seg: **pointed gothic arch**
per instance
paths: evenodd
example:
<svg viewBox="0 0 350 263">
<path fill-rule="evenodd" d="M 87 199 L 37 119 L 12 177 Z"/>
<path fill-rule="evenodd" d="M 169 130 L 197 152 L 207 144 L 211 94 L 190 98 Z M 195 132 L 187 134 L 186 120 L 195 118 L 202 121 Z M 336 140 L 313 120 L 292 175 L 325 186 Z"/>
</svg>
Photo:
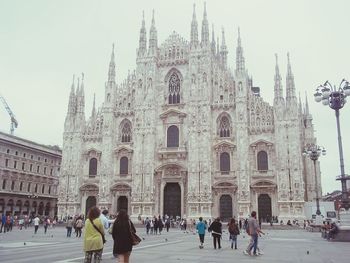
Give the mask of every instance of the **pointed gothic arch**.
<svg viewBox="0 0 350 263">
<path fill-rule="evenodd" d="M 120 141 L 124 143 L 128 143 L 132 141 L 132 125 L 130 121 L 131 120 L 125 119 L 121 122 L 120 127 Z"/>
<path fill-rule="evenodd" d="M 183 79 L 181 74 L 180 71 L 175 68 L 172 68 L 168 73 L 165 78 L 165 83 L 167 84 L 168 104 L 179 104 L 181 99 L 181 89 L 182 81 Z"/>
<path fill-rule="evenodd" d="M 231 137 L 232 133 L 232 120 L 229 114 L 225 112 L 224 112 L 220 114 L 217 119 L 217 133 L 220 138 L 224 138 Z"/>
</svg>

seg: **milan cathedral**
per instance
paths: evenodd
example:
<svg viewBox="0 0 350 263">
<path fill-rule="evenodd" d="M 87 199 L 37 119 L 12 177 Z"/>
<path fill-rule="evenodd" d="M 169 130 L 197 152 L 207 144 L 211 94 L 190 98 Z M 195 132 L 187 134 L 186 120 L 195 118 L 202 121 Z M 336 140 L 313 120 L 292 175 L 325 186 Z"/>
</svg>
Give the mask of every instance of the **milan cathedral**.
<svg viewBox="0 0 350 263">
<path fill-rule="evenodd" d="M 126 209 L 132 218 L 161 215 L 195 218 L 201 216 L 208 218 L 220 216 L 224 220 L 233 217 L 245 217 L 253 210 L 257 210 L 259 219 L 265 221 L 275 215 L 280 219 L 304 219 L 304 202 L 314 200 L 316 187 L 321 190 L 319 165 L 317 169 L 318 185 L 315 185 L 315 176 L 311 160 L 303 158 L 302 153 L 305 145 L 316 142 L 307 100 L 302 104 L 297 95 L 289 55 L 287 61 L 286 83 L 284 89 L 276 55 L 273 106 L 263 100 L 259 88 L 253 86 L 252 78 L 247 72 L 240 33 L 238 32 L 234 70 L 230 70 L 227 65 L 228 50 L 225 41 L 224 29 L 221 33 L 221 43 L 215 36 L 213 27 L 210 37 L 207 13 L 204 7 L 200 36 L 194 7 L 191 25 L 190 41 L 186 40 L 174 31 L 163 43 L 158 44 L 154 12 L 148 36 L 143 16 L 140 32 L 135 71 L 129 73 L 125 80 L 117 84 L 114 47 L 111 56 L 103 103 L 97 110 L 94 103 L 91 116 L 86 120 L 85 110 L 84 79 L 73 83 L 70 92 L 68 110 L 64 126 L 63 155 L 59 191 L 58 216 L 85 214 L 92 205 L 108 209 L 112 215 L 120 209 Z"/>
</svg>

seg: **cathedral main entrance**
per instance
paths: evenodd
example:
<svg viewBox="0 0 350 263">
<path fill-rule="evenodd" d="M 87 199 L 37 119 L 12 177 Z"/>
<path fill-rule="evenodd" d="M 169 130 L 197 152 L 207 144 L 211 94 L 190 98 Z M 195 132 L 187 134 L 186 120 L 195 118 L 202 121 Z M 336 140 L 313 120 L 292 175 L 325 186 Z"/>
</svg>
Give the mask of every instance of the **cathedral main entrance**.
<svg viewBox="0 0 350 263">
<path fill-rule="evenodd" d="M 176 215 L 181 217 L 181 189 L 178 183 L 167 183 L 164 189 L 164 215 L 166 214 L 169 216 L 173 216 L 175 219 Z"/>
<path fill-rule="evenodd" d="M 260 194 L 258 198 L 258 212 L 259 220 L 262 222 L 266 222 L 269 217 L 270 219 L 272 215 L 271 200 L 270 196 L 267 194 Z"/>
<path fill-rule="evenodd" d="M 225 195 L 227 194 L 220 196 L 220 217 L 222 221 L 228 221 L 232 218 L 233 214 L 232 207 L 232 197 L 229 195 Z"/>
<path fill-rule="evenodd" d="M 94 196 L 89 196 L 86 201 L 86 207 L 85 214 L 87 217 L 88 211 L 89 211 L 91 207 L 96 206 L 96 197 Z"/>
<path fill-rule="evenodd" d="M 121 196 L 118 198 L 117 205 L 117 212 L 118 212 L 122 209 L 126 211 L 127 213 L 128 211 L 128 200 L 126 196 Z"/>
</svg>

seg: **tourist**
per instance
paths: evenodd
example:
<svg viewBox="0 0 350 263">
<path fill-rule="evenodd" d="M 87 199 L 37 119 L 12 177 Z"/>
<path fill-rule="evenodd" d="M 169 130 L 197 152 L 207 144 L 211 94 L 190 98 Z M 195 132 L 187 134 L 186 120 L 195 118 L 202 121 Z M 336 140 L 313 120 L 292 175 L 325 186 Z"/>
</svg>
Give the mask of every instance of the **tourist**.
<svg viewBox="0 0 350 263">
<path fill-rule="evenodd" d="M 331 225 L 328 235 L 327 240 L 329 241 L 335 238 L 335 235 L 338 233 L 339 229 L 337 225 L 335 225 L 337 224 L 333 222 Z"/>
<path fill-rule="evenodd" d="M 162 231 L 164 227 L 164 225 L 163 220 L 161 218 L 159 214 L 158 221 L 158 225 L 159 233 L 160 235 Z"/>
<path fill-rule="evenodd" d="M 265 234 L 260 230 L 256 217 L 256 211 L 251 212 L 251 216 L 248 221 L 248 228 L 247 232 L 251 237 L 251 242 L 248 247 L 243 253 L 248 255 L 252 255 L 251 252 L 252 248 L 253 250 L 253 254 L 254 256 L 258 255 L 257 253 L 258 239 L 258 235 L 261 234 Z"/>
<path fill-rule="evenodd" d="M 37 233 L 39 226 L 40 220 L 38 216 L 37 215 L 34 219 L 34 225 L 35 229 L 34 230 L 34 234 L 38 234 Z"/>
<path fill-rule="evenodd" d="M 217 245 L 215 244 L 218 244 L 218 249 L 221 249 L 221 243 L 222 229 L 222 225 L 220 221 L 220 217 L 216 218 L 212 224 L 210 225 L 208 230 L 212 233 L 214 249 L 216 249 Z"/>
<path fill-rule="evenodd" d="M 114 241 L 113 250 L 113 254 L 118 258 L 118 262 L 127 263 L 129 262 L 129 259 L 132 249 L 131 230 L 136 234 L 136 230 L 128 215 L 125 210 L 120 210 L 114 223 L 112 231 L 112 236 Z"/>
<path fill-rule="evenodd" d="M 150 225 L 150 220 L 147 216 L 145 220 L 146 234 L 149 235 L 150 227 L 151 223 Z"/>
<path fill-rule="evenodd" d="M 47 233 L 47 229 L 49 225 L 49 221 L 50 222 L 48 218 L 46 217 L 44 220 L 43 224 L 44 228 L 44 233 L 46 234 Z"/>
<path fill-rule="evenodd" d="M 2 213 L 1 221 L 1 225 L 0 234 L 2 231 L 2 229 L 4 229 L 4 233 L 6 233 L 6 217 L 5 212 L 3 215 Z"/>
<path fill-rule="evenodd" d="M 154 232 L 154 221 L 152 218 L 150 221 L 150 226 L 151 234 L 155 233 Z"/>
<path fill-rule="evenodd" d="M 157 235 L 158 231 L 159 223 L 156 216 L 154 216 L 154 234 Z"/>
<path fill-rule="evenodd" d="M 104 228 L 101 221 L 99 217 L 100 215 L 100 209 L 95 206 L 90 209 L 88 213 L 88 217 L 85 222 L 84 248 L 85 254 L 85 258 L 84 263 L 92 263 L 92 257 L 94 257 L 94 263 L 99 263 L 101 260 L 103 247 L 105 242 L 104 232 Z"/>
<path fill-rule="evenodd" d="M 67 223 L 66 225 L 67 233 L 67 237 L 71 237 L 72 230 L 73 226 L 73 218 L 69 216 L 68 217 Z"/>
<path fill-rule="evenodd" d="M 19 220 L 19 228 L 21 231 L 24 225 L 24 220 L 25 219 L 21 218 Z"/>
<path fill-rule="evenodd" d="M 108 214 L 108 210 L 105 209 L 105 211 L 104 209 L 100 215 L 100 218 L 103 225 L 106 230 L 110 229 L 109 228 L 109 224 L 107 216 Z"/>
<path fill-rule="evenodd" d="M 79 216 L 76 221 L 75 225 L 76 231 L 76 237 L 79 237 L 80 238 L 82 233 L 83 223 L 83 221 L 81 217 Z"/>
<path fill-rule="evenodd" d="M 235 249 L 237 249 L 237 235 L 241 234 L 240 233 L 238 226 L 236 223 L 234 218 L 231 218 L 230 222 L 228 224 L 228 229 L 230 236 L 231 245 L 231 249 L 233 249 L 233 244 L 235 244 Z"/>
<path fill-rule="evenodd" d="M 25 230 L 29 225 L 29 216 L 27 215 L 25 215 L 24 220 L 24 224 Z"/>
<path fill-rule="evenodd" d="M 197 231 L 199 236 L 200 244 L 199 248 L 201 249 L 204 247 L 203 243 L 204 245 L 204 241 L 206 226 L 204 222 L 203 223 L 203 218 L 201 217 L 199 217 L 199 222 L 197 224 L 196 229 Z"/>
<path fill-rule="evenodd" d="M 171 218 L 167 217 L 165 223 L 167 233 L 168 231 L 169 233 L 170 223 L 170 219 Z"/>
</svg>

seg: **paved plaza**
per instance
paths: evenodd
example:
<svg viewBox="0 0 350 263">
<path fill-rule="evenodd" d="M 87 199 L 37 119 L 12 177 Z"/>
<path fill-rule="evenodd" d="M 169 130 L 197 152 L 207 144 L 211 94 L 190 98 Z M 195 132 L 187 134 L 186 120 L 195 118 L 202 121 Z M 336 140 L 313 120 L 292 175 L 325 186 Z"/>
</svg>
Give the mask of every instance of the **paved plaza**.
<svg viewBox="0 0 350 263">
<path fill-rule="evenodd" d="M 155 236 L 146 236 L 143 229 L 139 228 L 138 232 L 144 239 L 140 244 L 134 248 L 131 258 L 131 262 L 153 263 L 157 262 L 161 263 L 184 262 L 289 262 L 345 263 L 350 261 L 350 243 L 330 242 L 320 238 L 320 233 L 313 233 L 302 230 L 265 230 L 266 235 L 259 240 L 259 246 L 265 254 L 257 257 L 251 257 L 243 255 L 242 251 L 246 247 L 248 240 L 246 235 L 242 233 L 238 240 L 238 250 L 230 250 L 228 239 L 228 234 L 224 232 L 221 250 L 213 250 L 212 239 L 207 233 L 205 241 L 205 248 L 201 250 L 198 247 L 198 236 L 191 233 L 185 233 L 176 229 L 171 229 L 169 233 Z M 84 238 L 65 238 L 65 227 L 57 227 L 53 229 L 49 229 L 47 234 L 43 234 L 43 227 L 39 228 L 38 235 L 33 235 L 33 227 L 23 230 L 14 229 L 11 233 L 0 233 L 0 262 L 13 263 L 33 263 L 40 262 L 72 263 L 83 262 L 82 242 Z M 116 262 L 112 254 L 112 248 L 113 242 L 112 237 L 108 234 L 102 262 L 107 263 Z"/>
</svg>

